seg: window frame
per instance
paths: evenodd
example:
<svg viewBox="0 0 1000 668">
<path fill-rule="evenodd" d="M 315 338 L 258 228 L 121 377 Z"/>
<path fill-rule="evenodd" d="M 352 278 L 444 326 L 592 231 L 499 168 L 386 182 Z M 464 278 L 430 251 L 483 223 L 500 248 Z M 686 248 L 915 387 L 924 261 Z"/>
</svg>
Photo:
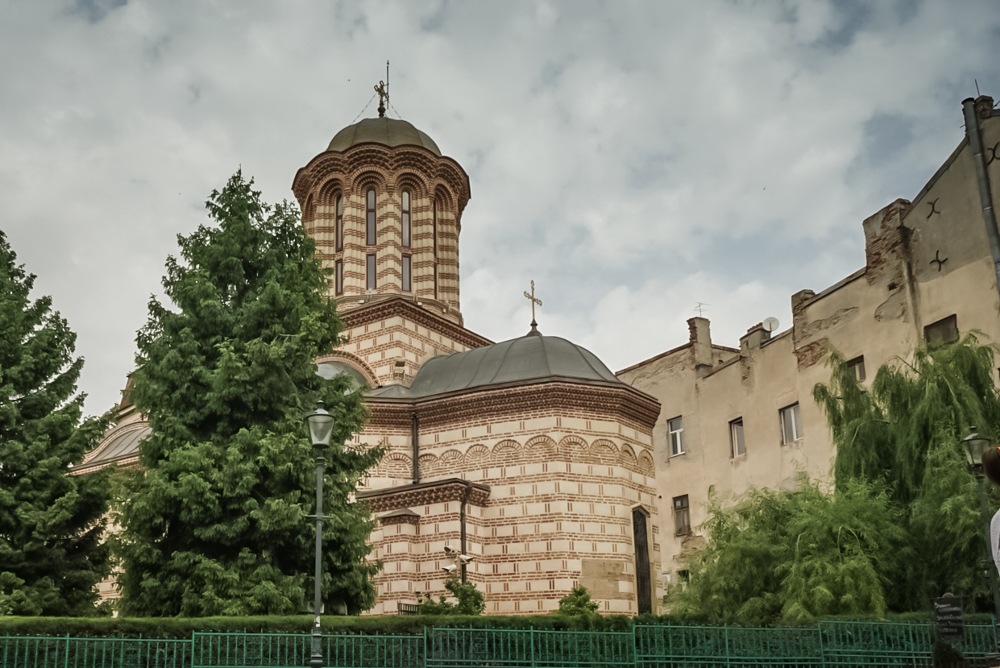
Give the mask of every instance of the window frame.
<svg viewBox="0 0 1000 668">
<path fill-rule="evenodd" d="M 366 290 L 373 291 L 377 289 L 377 268 L 376 253 L 368 253 L 366 256 Z"/>
<path fill-rule="evenodd" d="M 730 434 L 731 459 L 735 459 L 746 454 L 745 427 L 744 420 L 742 416 L 734 419 L 729 422 Z M 737 436 L 737 427 L 738 429 L 738 439 Z"/>
<path fill-rule="evenodd" d="M 690 500 L 688 495 L 684 494 L 672 498 L 672 506 L 674 517 L 674 535 L 679 536 L 690 535 L 692 532 L 690 510 Z"/>
<path fill-rule="evenodd" d="M 377 195 L 374 188 L 369 188 L 366 192 L 366 246 L 375 246 L 377 242 Z"/>
<path fill-rule="evenodd" d="M 860 355 L 845 362 L 845 366 L 849 369 L 857 382 L 862 384 L 866 379 L 866 370 L 863 355 Z"/>
<path fill-rule="evenodd" d="M 411 254 L 402 254 L 401 277 L 401 287 L 403 292 L 412 292 L 412 258 Z"/>
<path fill-rule="evenodd" d="M 781 432 L 781 439 L 782 445 L 791 445 L 803 439 L 803 432 L 801 423 L 800 402 L 795 402 L 779 409 L 779 420 Z M 793 438 L 789 439 L 786 429 L 785 415 L 791 416 L 790 424 L 793 432 Z"/>
<path fill-rule="evenodd" d="M 410 248 L 412 243 L 411 204 L 411 194 L 408 189 L 404 189 L 401 193 L 401 245 L 405 248 Z"/>
<path fill-rule="evenodd" d="M 335 262 L 334 278 L 335 286 L 335 296 L 339 296 L 343 294 L 344 289 L 343 276 L 343 260 L 338 258 Z"/>
<path fill-rule="evenodd" d="M 946 317 L 929 324 L 924 327 L 924 339 L 929 346 L 939 346 L 952 344 L 958 342 L 961 337 L 960 331 L 958 327 L 956 314 L 952 314 Z"/>
<path fill-rule="evenodd" d="M 335 202 L 335 251 L 339 252 L 343 251 L 344 245 L 344 199 L 342 195 L 337 195 Z"/>
<path fill-rule="evenodd" d="M 669 456 L 673 457 L 682 455 L 686 453 L 683 434 L 684 430 L 682 417 L 682 414 L 666 420 L 666 432 L 668 444 Z M 676 421 L 678 427 L 675 429 L 673 425 Z"/>
</svg>

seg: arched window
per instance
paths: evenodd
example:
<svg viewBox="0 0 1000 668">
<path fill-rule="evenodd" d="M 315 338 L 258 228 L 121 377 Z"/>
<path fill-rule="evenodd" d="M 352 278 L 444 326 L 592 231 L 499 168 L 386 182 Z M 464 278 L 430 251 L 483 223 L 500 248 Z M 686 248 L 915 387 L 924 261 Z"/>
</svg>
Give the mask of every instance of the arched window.
<svg viewBox="0 0 1000 668">
<path fill-rule="evenodd" d="M 634 552 L 635 560 L 637 611 L 640 614 L 652 613 L 652 584 L 650 571 L 649 546 L 647 527 L 648 514 L 642 507 L 637 507 L 632 510 Z"/>
<path fill-rule="evenodd" d="M 433 263 L 433 273 L 434 299 L 439 299 L 438 280 L 438 201 L 435 197 L 432 208 L 432 241 Z"/>
<path fill-rule="evenodd" d="M 336 246 L 335 250 L 339 252 L 343 250 L 344 232 L 343 222 L 344 206 L 343 197 L 338 195 L 336 199 L 336 213 L 335 224 Z"/>
<path fill-rule="evenodd" d="M 371 246 L 376 245 L 376 194 L 374 189 L 368 189 L 366 196 L 366 245 Z"/>
<path fill-rule="evenodd" d="M 411 222 L 410 199 L 410 191 L 404 190 L 401 197 L 402 201 L 402 210 L 401 214 L 402 230 L 402 246 L 408 249 L 411 245 Z"/>
</svg>

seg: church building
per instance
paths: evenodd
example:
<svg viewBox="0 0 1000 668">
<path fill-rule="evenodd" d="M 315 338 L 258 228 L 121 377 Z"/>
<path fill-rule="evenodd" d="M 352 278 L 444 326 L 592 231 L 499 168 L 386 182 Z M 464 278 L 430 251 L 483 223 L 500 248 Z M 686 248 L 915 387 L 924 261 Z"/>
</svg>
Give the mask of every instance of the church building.
<svg viewBox="0 0 1000 668">
<path fill-rule="evenodd" d="M 583 584 L 606 613 L 655 612 L 659 607 L 659 529 L 652 445 L 659 404 L 655 399 L 618 379 L 594 354 L 568 340 L 543 334 L 533 319 L 522 337 L 496 343 L 464 327 L 460 304 L 459 241 L 464 211 L 471 195 L 468 174 L 429 137 L 408 122 L 386 117 L 381 104 L 378 118 L 364 119 L 339 131 L 326 148 L 296 173 L 292 188 L 302 210 L 303 223 L 331 277 L 330 291 L 344 323 L 344 344 L 317 360 L 321 375 L 348 374 L 367 388 L 370 419 L 356 442 L 384 446 L 388 452 L 356 497 L 370 506 L 379 523 L 371 538 L 373 554 L 384 566 L 376 578 L 377 602 L 371 613 L 395 613 L 425 594 L 442 595 L 450 573 L 475 584 L 485 596 L 488 615 L 552 612 L 575 585 Z M 118 423 L 77 469 L 78 474 L 111 464 L 132 465 L 148 426 L 130 405 L 126 391 Z"/>
</svg>

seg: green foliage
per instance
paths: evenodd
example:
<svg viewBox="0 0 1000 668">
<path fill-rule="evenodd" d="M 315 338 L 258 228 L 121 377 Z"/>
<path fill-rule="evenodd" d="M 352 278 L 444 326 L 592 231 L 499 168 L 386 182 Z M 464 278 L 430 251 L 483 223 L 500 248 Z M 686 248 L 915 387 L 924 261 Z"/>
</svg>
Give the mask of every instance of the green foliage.
<svg viewBox="0 0 1000 668">
<path fill-rule="evenodd" d="M 430 594 L 425 594 L 424 600 L 418 602 L 418 615 L 451 615 L 470 616 L 481 615 L 485 609 L 485 600 L 483 594 L 470 582 L 463 583 L 457 575 L 451 574 L 445 583 L 445 587 L 456 599 L 455 603 L 448 601 L 445 596 L 440 596 L 437 602 L 433 601 Z"/>
<path fill-rule="evenodd" d="M 82 418 L 83 395 L 75 390 L 84 359 L 74 356 L 76 337 L 62 317 L 52 310 L 50 297 L 30 298 L 35 278 L 16 263 L 16 256 L 0 231 L 0 615 L 94 615 L 96 595 L 93 587 L 109 570 L 108 551 L 101 541 L 108 498 L 104 473 L 87 476 L 68 475 L 68 467 L 81 461 L 85 452 L 94 446 L 105 424 L 104 419 Z"/>
<path fill-rule="evenodd" d="M 588 590 L 583 585 L 576 585 L 571 591 L 571 593 L 562 598 L 559 602 L 559 606 L 558 613 L 564 615 L 575 616 L 596 614 L 599 607 L 598 603 L 591 600 Z"/>
<path fill-rule="evenodd" d="M 861 479 L 881 482 L 888 491 L 906 538 L 895 548 L 896 558 L 881 569 L 889 585 L 886 598 L 891 609 L 902 611 L 927 608 L 932 600 L 947 590 L 960 595 L 968 602 L 986 603 L 988 582 L 982 576 L 983 528 L 977 484 L 968 471 L 958 445 L 972 425 L 995 440 L 1000 433 L 1000 399 L 992 379 L 995 372 L 994 347 L 979 344 L 975 335 L 969 334 L 958 344 L 916 349 L 911 362 L 900 361 L 880 368 L 869 390 L 863 392 L 838 354 L 831 357 L 833 372 L 830 385 L 817 385 L 813 395 L 826 411 L 837 447 L 835 469 L 838 488 Z"/>
<path fill-rule="evenodd" d="M 378 449 L 344 447 L 344 442 L 360 429 L 364 418 L 361 395 L 344 376 L 327 381 L 316 375 L 315 358 L 335 348 L 341 324 L 327 295 L 327 280 L 292 205 L 267 206 L 238 171 L 221 192 L 214 191 L 206 204 L 213 226 L 202 226 L 189 236 L 179 236 L 180 258 L 168 257 L 163 287 L 175 310 L 151 298 L 148 322 L 139 333 L 133 398 L 153 429 L 141 448 L 140 469 L 127 483 L 121 504 L 122 613 L 138 616 L 284 614 L 303 611 L 312 583 L 314 535 L 307 515 L 315 511 L 314 462 L 304 418 L 320 398 L 336 419 L 331 446 L 320 454 L 326 459 L 323 598 L 329 604 L 344 603 L 352 614 L 369 607 L 375 599 L 371 577 L 378 566 L 367 561 L 371 517 L 365 506 L 349 501 L 358 483 L 382 454 Z"/>
<path fill-rule="evenodd" d="M 860 482 L 849 484 L 832 496 L 804 479 L 796 490 L 754 489 L 737 502 L 726 506 L 717 499 L 711 500 L 707 525 L 710 541 L 691 565 L 688 586 L 673 590 L 667 598 L 674 614 L 713 623 L 759 624 L 841 614 L 881 614 L 886 609 L 878 560 L 883 559 L 889 546 L 901 538 L 885 492 Z"/>
</svg>

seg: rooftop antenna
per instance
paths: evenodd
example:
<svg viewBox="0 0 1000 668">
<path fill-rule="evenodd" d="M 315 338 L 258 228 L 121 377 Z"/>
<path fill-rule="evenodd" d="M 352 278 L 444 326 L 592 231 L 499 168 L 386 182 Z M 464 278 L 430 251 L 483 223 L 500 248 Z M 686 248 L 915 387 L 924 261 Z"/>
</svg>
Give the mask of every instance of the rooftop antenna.
<svg viewBox="0 0 1000 668">
<path fill-rule="evenodd" d="M 705 303 L 699 301 L 693 310 L 698 312 L 699 317 L 703 317 L 704 306 L 705 307 L 709 306 L 709 304 Z"/>
<path fill-rule="evenodd" d="M 981 93 L 978 85 L 978 81 L 975 77 L 974 80 L 974 81 L 977 93 L 977 97 L 981 97 Z"/>
</svg>

